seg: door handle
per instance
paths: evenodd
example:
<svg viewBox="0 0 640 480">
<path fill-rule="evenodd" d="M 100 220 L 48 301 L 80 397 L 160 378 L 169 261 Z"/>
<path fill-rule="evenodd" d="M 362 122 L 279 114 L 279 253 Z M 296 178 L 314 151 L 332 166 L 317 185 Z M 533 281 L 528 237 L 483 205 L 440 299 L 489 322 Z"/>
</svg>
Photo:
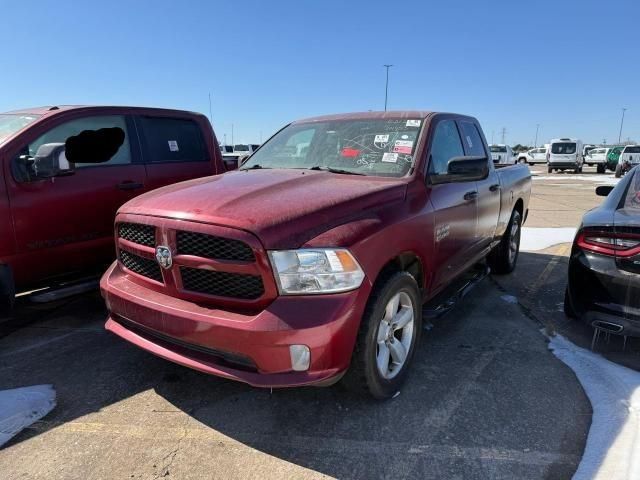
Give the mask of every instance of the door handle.
<svg viewBox="0 0 640 480">
<path fill-rule="evenodd" d="M 475 200 L 478 196 L 478 192 L 476 191 L 471 191 L 464 194 L 464 200 Z"/>
<path fill-rule="evenodd" d="M 124 191 L 140 189 L 144 187 L 143 183 L 135 182 L 123 182 L 115 186 L 120 190 Z"/>
<path fill-rule="evenodd" d="M 489 187 L 489 189 L 492 193 L 493 192 L 500 190 L 501 186 L 500 184 L 494 184 Z"/>
</svg>

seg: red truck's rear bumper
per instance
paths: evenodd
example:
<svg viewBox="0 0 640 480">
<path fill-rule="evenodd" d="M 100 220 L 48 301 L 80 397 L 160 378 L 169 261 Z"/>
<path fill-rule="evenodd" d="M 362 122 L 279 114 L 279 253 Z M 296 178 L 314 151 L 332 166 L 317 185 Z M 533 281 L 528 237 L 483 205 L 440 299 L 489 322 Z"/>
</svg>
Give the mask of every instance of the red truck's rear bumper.
<svg viewBox="0 0 640 480">
<path fill-rule="evenodd" d="M 133 344 L 168 360 L 207 373 L 262 387 L 283 387 L 325 383 L 337 378 L 348 368 L 358 328 L 370 290 L 369 282 L 365 279 L 360 289 L 342 294 L 307 296 L 284 296 L 276 298 L 268 307 L 257 313 L 245 314 L 204 307 L 153 291 L 133 282 L 114 263 L 102 278 L 101 289 L 110 313 L 105 328 Z M 308 345 L 311 353 L 311 362 L 308 371 L 298 372 L 292 370 L 289 346 L 294 344 Z"/>
</svg>

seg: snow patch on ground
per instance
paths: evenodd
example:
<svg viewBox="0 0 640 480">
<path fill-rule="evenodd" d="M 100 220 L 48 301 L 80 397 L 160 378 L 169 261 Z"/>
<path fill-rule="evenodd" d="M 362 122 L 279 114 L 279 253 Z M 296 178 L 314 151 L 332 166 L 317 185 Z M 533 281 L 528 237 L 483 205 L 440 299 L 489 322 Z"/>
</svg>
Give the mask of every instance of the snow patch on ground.
<svg viewBox="0 0 640 480">
<path fill-rule="evenodd" d="M 551 180 L 555 181 L 568 180 L 575 180 L 589 182 L 593 182 L 605 185 L 616 185 L 620 179 L 614 177 L 613 174 L 609 175 L 605 174 L 587 175 L 573 175 L 560 174 L 556 175 L 532 175 L 532 180 Z"/>
<path fill-rule="evenodd" d="M 640 478 L 640 373 L 609 361 L 603 357 L 575 345 L 562 336 L 558 335 L 550 339 L 549 347 L 557 357 L 573 370 L 589 398 L 592 405 L 593 415 L 584 455 L 573 478 L 575 480 L 597 479 L 610 480 L 630 480 Z"/>
<path fill-rule="evenodd" d="M 517 297 L 510 295 L 502 295 L 500 298 L 504 301 L 511 304 L 517 304 L 518 302 L 518 301 Z"/>
<path fill-rule="evenodd" d="M 52 410 L 56 404 L 56 393 L 52 385 L 38 385 L 22 388 L 0 391 L 0 447 L 23 429 L 40 419 Z"/>
<path fill-rule="evenodd" d="M 576 229 L 572 227 L 542 228 L 526 227 L 522 227 L 520 249 L 524 251 L 531 251 L 542 250 L 561 243 L 572 243 L 576 233 Z"/>
</svg>

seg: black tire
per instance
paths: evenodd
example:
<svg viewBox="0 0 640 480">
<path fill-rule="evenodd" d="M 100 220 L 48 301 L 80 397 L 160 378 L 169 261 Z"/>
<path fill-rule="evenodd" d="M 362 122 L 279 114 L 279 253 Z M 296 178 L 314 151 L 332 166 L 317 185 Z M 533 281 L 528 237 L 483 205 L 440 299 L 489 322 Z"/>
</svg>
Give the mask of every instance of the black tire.
<svg viewBox="0 0 640 480">
<path fill-rule="evenodd" d="M 507 274 L 512 272 L 515 268 L 519 254 L 522 218 L 519 210 L 513 210 L 509 223 L 500 243 L 487 257 L 487 261 L 493 273 L 500 274 Z M 514 225 L 518 226 L 514 229 Z M 515 252 L 512 251 L 515 247 Z"/>
<path fill-rule="evenodd" d="M 548 172 L 550 175 L 553 171 L 552 167 L 548 167 Z"/>
<path fill-rule="evenodd" d="M 602 174 L 606 173 L 605 172 L 605 165 L 603 164 L 598 164 L 597 167 L 597 173 Z"/>
<path fill-rule="evenodd" d="M 578 316 L 571 303 L 571 301 L 568 290 L 568 286 L 565 290 L 563 309 L 566 317 L 570 318 L 571 319 L 576 319 L 579 317 Z"/>
<path fill-rule="evenodd" d="M 5 265 L 0 265 L 0 317 L 8 316 L 12 311 L 15 299 L 15 288 L 11 269 Z"/>
<path fill-rule="evenodd" d="M 377 399 L 387 399 L 394 396 L 404 381 L 421 334 L 422 328 L 421 303 L 418 285 L 412 275 L 406 272 L 395 272 L 380 279 L 376 284 L 367 304 L 361 323 L 353 353 L 350 367 L 342 380 L 343 385 L 352 391 L 361 394 L 367 393 Z M 413 334 L 411 338 L 411 343 L 404 362 L 398 372 L 390 379 L 385 379 L 378 369 L 376 360 L 378 351 L 378 332 L 383 320 L 386 306 L 397 293 L 406 293 L 411 300 L 414 309 L 413 326 Z"/>
<path fill-rule="evenodd" d="M 615 178 L 621 178 L 622 174 L 622 164 L 618 164 L 615 169 Z"/>
</svg>

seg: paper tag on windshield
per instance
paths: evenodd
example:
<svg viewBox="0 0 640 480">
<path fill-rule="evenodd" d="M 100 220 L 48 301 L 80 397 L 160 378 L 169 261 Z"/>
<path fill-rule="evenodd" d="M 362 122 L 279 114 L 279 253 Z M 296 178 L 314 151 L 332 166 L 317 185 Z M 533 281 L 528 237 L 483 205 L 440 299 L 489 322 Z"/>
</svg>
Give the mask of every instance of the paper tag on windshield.
<svg viewBox="0 0 640 480">
<path fill-rule="evenodd" d="M 393 152 L 397 153 L 406 154 L 411 154 L 412 152 L 413 145 L 413 141 L 405 140 L 397 140 L 394 145 Z"/>
<path fill-rule="evenodd" d="M 173 140 L 169 140 L 168 143 L 170 151 L 175 152 L 179 151 L 179 149 L 177 141 Z"/>
<path fill-rule="evenodd" d="M 381 160 L 382 162 L 393 163 L 397 163 L 398 157 L 398 153 L 393 153 L 385 152 Z"/>
<path fill-rule="evenodd" d="M 407 119 L 406 126 L 409 127 L 420 127 L 421 123 L 421 120 L 417 120 L 412 119 L 408 120 Z"/>
</svg>

